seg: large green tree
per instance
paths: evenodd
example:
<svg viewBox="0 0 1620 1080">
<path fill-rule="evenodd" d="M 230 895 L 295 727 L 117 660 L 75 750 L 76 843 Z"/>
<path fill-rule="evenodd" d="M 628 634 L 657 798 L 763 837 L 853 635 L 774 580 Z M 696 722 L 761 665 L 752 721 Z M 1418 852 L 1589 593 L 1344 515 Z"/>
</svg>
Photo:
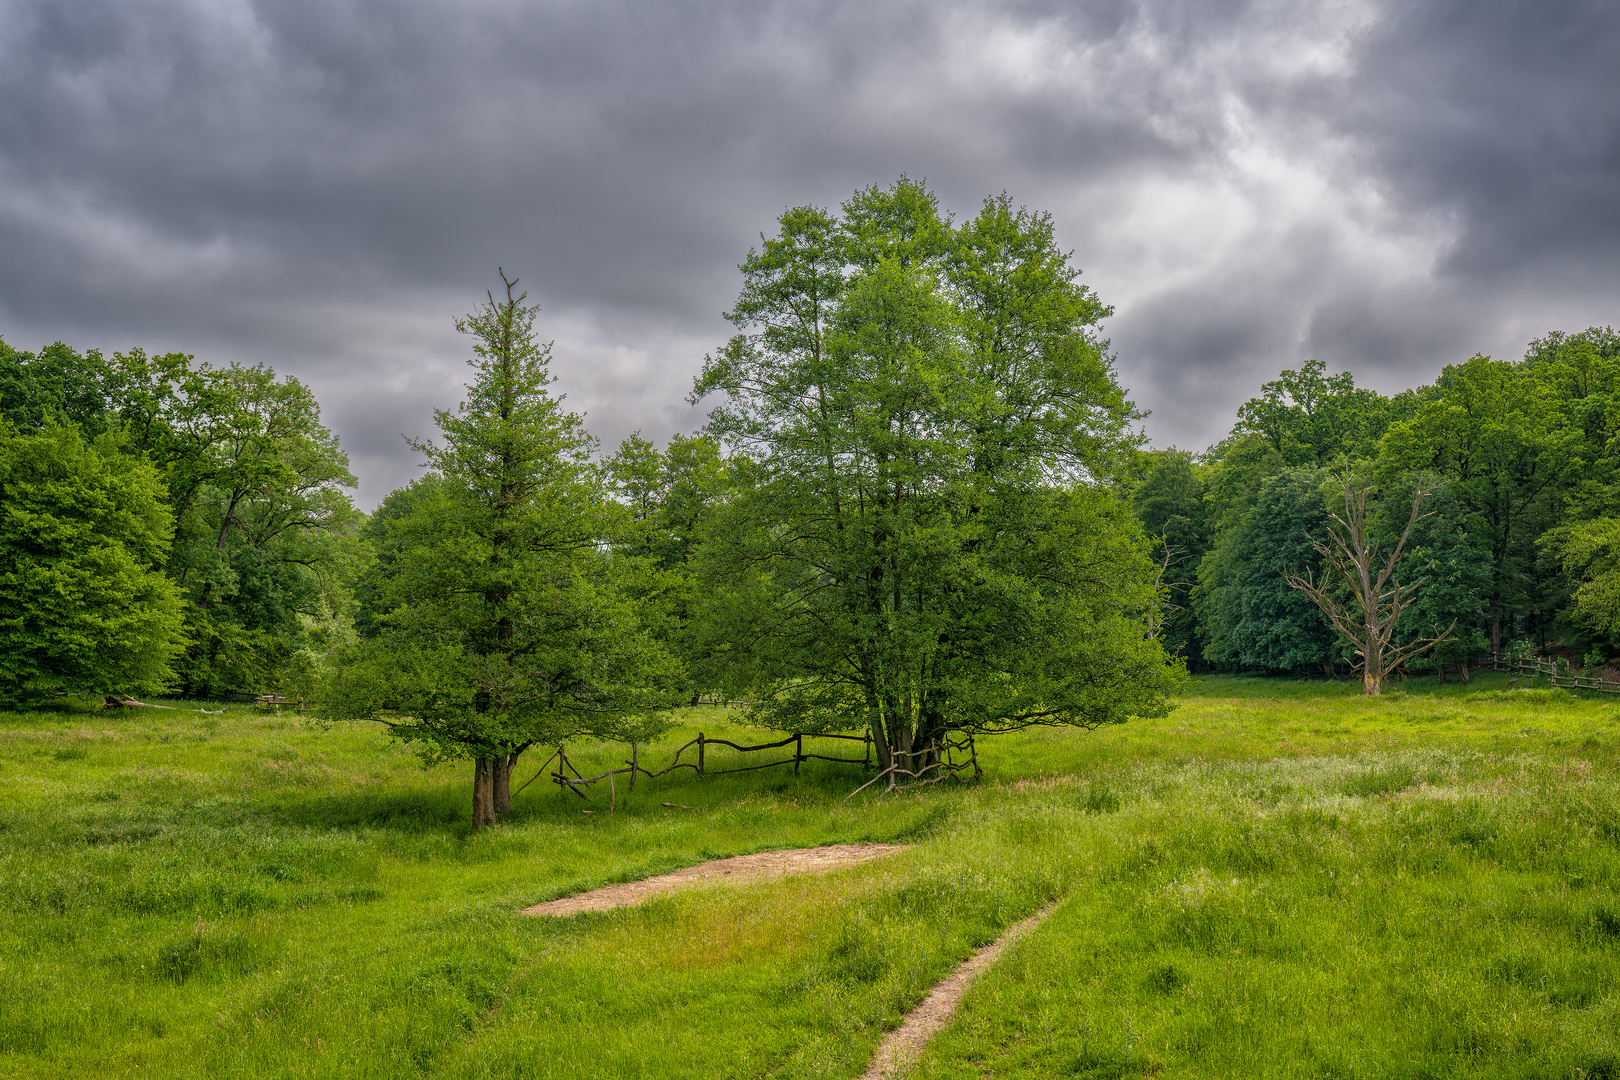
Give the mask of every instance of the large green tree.
<svg viewBox="0 0 1620 1080">
<path fill-rule="evenodd" d="M 1489 643 L 1493 655 L 1500 655 L 1505 632 L 1511 636 L 1514 620 L 1537 612 L 1545 569 L 1537 559 L 1536 539 L 1559 519 L 1561 497 L 1583 472 L 1586 441 L 1580 428 L 1573 422 L 1556 385 L 1525 366 L 1477 356 L 1462 364 L 1445 367 L 1435 387 L 1410 418 L 1393 424 L 1384 439 L 1380 456 L 1380 479 L 1388 484 L 1405 474 L 1428 470 L 1442 476 L 1472 518 L 1470 528 L 1489 559 L 1490 578 L 1486 592 Z"/>
<path fill-rule="evenodd" d="M 1413 603 L 1402 616 L 1397 641 L 1403 645 L 1414 638 L 1437 637 L 1448 627 L 1452 628 L 1427 657 L 1416 657 L 1408 666 L 1421 671 L 1433 663 L 1442 682 L 1449 665 L 1466 682 L 1470 681 L 1470 665 L 1489 649 L 1487 599 L 1491 577 L 1490 557 L 1470 528 L 1470 515 L 1448 483 L 1434 483 L 1432 493 L 1423 501 L 1427 515 L 1414 525 L 1401 571 L 1407 580 L 1424 582 Z M 1395 482 L 1382 497 L 1375 523 L 1376 534 L 1387 544 L 1393 543 L 1404 524 L 1403 511 L 1413 503 L 1416 484 L 1430 482 L 1429 478 L 1409 475 Z"/>
<path fill-rule="evenodd" d="M 151 357 L 139 348 L 106 356 L 94 351 L 80 354 L 60 342 L 34 353 L 20 352 L 0 341 L 0 412 L 22 430 L 37 430 L 50 416 L 80 425 L 87 437 L 118 429 L 118 451 L 155 465 L 175 528 L 164 569 L 185 596 L 187 650 L 175 663 L 178 687 L 188 693 L 275 688 L 284 681 L 290 658 L 320 640 L 319 625 L 346 606 L 342 596 L 363 554 L 353 534 L 359 518 L 342 489 L 355 483 L 335 438 L 321 423 L 319 406 L 308 388 L 263 366 L 212 367 L 180 352 Z"/>
<path fill-rule="evenodd" d="M 1210 660 L 1278 671 L 1317 666 L 1331 673 L 1342 652 L 1333 631 L 1315 604 L 1287 584 L 1285 574 L 1321 576 L 1322 562 L 1315 543 L 1326 535 L 1329 519 L 1321 488 L 1328 474 L 1312 465 L 1283 469 L 1263 481 L 1251 507 L 1221 532 L 1213 547 L 1200 563 L 1194 600 L 1207 640 L 1204 653 Z"/>
<path fill-rule="evenodd" d="M 1347 371 L 1329 375 L 1323 362 L 1312 358 L 1298 370 L 1283 370 L 1277 379 L 1262 385 L 1261 395 L 1240 406 L 1233 434 L 1236 439 L 1248 434 L 1260 435 L 1290 466 L 1324 466 L 1344 457 L 1368 457 L 1376 453 L 1378 442 L 1392 421 L 1411 412 L 1417 398 L 1409 392 L 1391 401 L 1368 389 L 1355 387 L 1353 374 Z"/>
<path fill-rule="evenodd" d="M 262 366 L 204 370 L 177 410 L 165 452 L 178 527 L 169 572 L 189 597 L 188 629 L 193 642 L 182 662 L 181 675 L 192 691 L 262 686 L 274 682 L 289 653 L 306 642 L 306 621 L 317 616 L 331 579 L 348 573 L 357 556 L 351 549 L 358 517 L 342 488 L 355 483 L 336 438 L 321 424 L 319 405 L 306 385 Z"/>
<path fill-rule="evenodd" d="M 61 422 L 47 412 L 37 429 L 22 432 L 0 419 L 0 703 L 13 706 L 56 693 L 127 694 L 159 691 L 172 679 L 171 662 L 181 646 L 181 599 L 162 569 L 173 531 L 158 470 L 121 450 L 118 434 L 109 432 L 87 443 L 76 424 Z"/>
<path fill-rule="evenodd" d="M 1147 534 L 1155 541 L 1152 556 L 1160 571 L 1160 582 L 1166 592 L 1164 620 L 1159 633 L 1167 648 L 1185 657 L 1193 671 L 1202 661 L 1202 647 L 1190 593 L 1196 585 L 1198 564 L 1211 545 L 1211 530 L 1201 469 L 1186 451 L 1169 450 L 1154 454 L 1142 480 L 1132 495 L 1132 505 Z"/>
<path fill-rule="evenodd" d="M 458 409 L 437 411 L 440 440 L 415 444 L 438 479 L 417 488 L 389 524 L 389 572 L 377 581 L 380 632 L 343 655 L 324 693 L 322 712 L 331 718 L 380 720 L 429 760 L 473 759 L 473 822 L 482 828 L 510 811 L 510 773 L 527 747 L 582 737 L 645 738 L 662 727 L 661 710 L 675 703 L 684 684 L 678 664 L 642 623 L 632 597 L 639 561 L 614 547 L 624 527 L 624 511 L 608 498 L 583 422 L 547 391 L 549 348 L 533 337 L 535 312 L 507 281 L 505 294 L 456 324 L 474 339 L 473 378 Z"/>
<path fill-rule="evenodd" d="M 1132 451 L 1135 413 L 1118 386 L 1095 325 L 1106 313 L 1053 240 L 1051 219 L 991 198 L 972 220 L 954 228 L 923 185 L 903 178 L 890 188 L 858 191 L 836 215 L 810 207 L 789 209 L 743 264 L 743 289 L 729 317 L 740 333 L 704 365 L 693 399 L 716 395 L 708 431 L 735 451 L 734 490 L 717 509 L 701 555 L 702 621 L 731 691 L 752 698 L 754 719 L 789 731 L 871 729 L 882 766 L 927 767 L 950 732 L 986 732 L 1042 723 L 1086 726 L 1163 713 L 1180 668 L 1147 633 L 1158 602 L 1145 540 L 1111 478 Z"/>
</svg>

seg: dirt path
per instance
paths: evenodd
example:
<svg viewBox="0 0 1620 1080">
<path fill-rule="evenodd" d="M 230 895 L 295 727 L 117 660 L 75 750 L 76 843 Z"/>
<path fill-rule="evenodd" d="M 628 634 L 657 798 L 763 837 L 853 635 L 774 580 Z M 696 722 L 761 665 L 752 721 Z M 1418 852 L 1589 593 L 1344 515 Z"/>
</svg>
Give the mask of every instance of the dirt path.
<svg viewBox="0 0 1620 1080">
<path fill-rule="evenodd" d="M 522 914 L 556 916 L 609 909 L 638 903 L 649 897 L 714 880 L 738 883 L 796 873 L 819 873 L 881 857 L 901 849 L 903 845 L 876 843 L 838 844 L 812 848 L 774 851 L 714 860 L 648 879 L 605 887 L 539 904 L 522 910 Z"/>
<path fill-rule="evenodd" d="M 902 1024 L 887 1035 L 861 1080 L 887 1080 L 900 1074 L 901 1070 L 912 1062 L 936 1032 L 949 1021 L 961 999 L 979 975 L 995 961 L 1008 946 L 1043 921 L 1058 905 L 1052 904 L 1011 927 L 995 942 L 983 948 L 961 964 L 951 975 L 935 986 L 926 999 L 908 1014 Z"/>
</svg>

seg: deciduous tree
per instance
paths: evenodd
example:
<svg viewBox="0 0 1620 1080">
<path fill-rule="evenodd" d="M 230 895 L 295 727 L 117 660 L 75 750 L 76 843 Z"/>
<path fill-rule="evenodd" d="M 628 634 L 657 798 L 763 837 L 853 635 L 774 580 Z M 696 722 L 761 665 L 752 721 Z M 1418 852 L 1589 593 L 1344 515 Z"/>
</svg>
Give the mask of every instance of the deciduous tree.
<svg viewBox="0 0 1620 1080">
<path fill-rule="evenodd" d="M 1179 669 L 1146 631 L 1157 601 L 1146 545 L 1111 477 L 1132 446 L 1135 413 L 1118 386 L 1094 324 L 1107 313 L 1053 242 L 1051 220 L 992 198 L 972 221 L 954 229 L 923 185 L 903 179 L 891 188 L 858 191 L 837 216 L 810 207 L 788 210 L 777 233 L 743 262 L 743 290 L 730 316 L 740 333 L 706 363 L 693 397 L 717 396 L 708 431 L 736 451 L 735 490 L 719 508 L 701 558 L 703 621 L 732 691 L 754 699 L 754 719 L 789 731 L 870 729 L 882 765 L 927 766 L 946 733 L 999 731 L 1039 723 L 1093 725 L 1164 712 Z"/>
<path fill-rule="evenodd" d="M 1402 475 L 1429 470 L 1451 481 L 1452 490 L 1476 520 L 1475 531 L 1491 560 L 1491 578 L 1487 594 L 1490 645 L 1493 655 L 1500 655 L 1505 619 L 1534 605 L 1535 539 L 1556 521 L 1558 494 L 1578 476 L 1583 462 L 1583 436 L 1562 407 L 1555 387 L 1522 366 L 1477 356 L 1462 364 L 1445 367 L 1435 388 L 1410 419 L 1392 425 L 1381 446 L 1379 475 L 1387 483 Z"/>
<path fill-rule="evenodd" d="M 0 702 L 14 706 L 55 693 L 130 694 L 160 691 L 172 677 L 171 662 L 182 646 L 180 596 L 162 571 L 173 526 L 164 503 L 162 481 L 156 469 L 120 449 L 116 432 L 86 443 L 77 426 L 45 413 L 38 430 L 20 432 L 0 419 Z"/>
<path fill-rule="evenodd" d="M 1299 466 L 1266 477 L 1248 510 L 1234 514 L 1198 567 L 1199 585 L 1192 595 L 1206 641 L 1205 656 L 1213 661 L 1284 672 L 1302 667 L 1321 668 L 1331 673 L 1339 655 L 1333 631 L 1315 605 L 1285 583 L 1284 572 L 1316 569 L 1320 557 L 1312 540 L 1329 522 L 1320 491 L 1325 472 L 1313 466 Z"/>
</svg>

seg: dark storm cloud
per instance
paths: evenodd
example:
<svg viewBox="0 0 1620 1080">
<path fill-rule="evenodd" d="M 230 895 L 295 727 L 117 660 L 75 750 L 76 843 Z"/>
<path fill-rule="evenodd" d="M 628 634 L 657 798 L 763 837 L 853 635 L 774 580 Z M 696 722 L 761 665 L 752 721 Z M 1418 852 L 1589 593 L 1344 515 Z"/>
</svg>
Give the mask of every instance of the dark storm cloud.
<svg viewBox="0 0 1620 1080">
<path fill-rule="evenodd" d="M 521 276 L 556 343 L 559 383 L 609 444 L 638 427 L 657 438 L 699 422 L 682 400 L 704 352 L 723 341 L 739 258 L 787 204 L 836 204 L 857 186 L 923 175 L 959 213 L 998 190 L 1056 214 L 1062 238 L 1116 315 L 1109 327 L 1122 371 L 1159 441 L 1199 446 L 1224 434 L 1234 406 L 1280 368 L 1315 354 L 1384 388 L 1414 383 L 1476 350 L 1514 353 L 1529 335 L 1611 319 L 1617 279 L 1615 18 L 1601 6 L 1198 2 L 771 4 L 248 2 L 0 0 L 0 335 L 23 348 L 60 338 L 82 346 L 178 348 L 211 360 L 263 361 L 312 383 L 363 477 L 362 502 L 372 503 L 414 468 L 398 433 L 426 431 L 432 407 L 454 403 L 466 352 L 450 320 L 476 303 L 498 264 Z"/>
<path fill-rule="evenodd" d="M 1607 264 L 1612 274 L 1620 220 L 1620 9 L 1610 2 L 1535 3 L 1446 2 L 1396 7 L 1365 41 L 1349 120 L 1376 155 L 1381 174 L 1401 201 L 1421 211 L 1457 214 L 1461 225 L 1457 242 L 1441 264 L 1444 276 L 1466 279 L 1511 276 L 1526 267 L 1560 276 Z"/>
</svg>

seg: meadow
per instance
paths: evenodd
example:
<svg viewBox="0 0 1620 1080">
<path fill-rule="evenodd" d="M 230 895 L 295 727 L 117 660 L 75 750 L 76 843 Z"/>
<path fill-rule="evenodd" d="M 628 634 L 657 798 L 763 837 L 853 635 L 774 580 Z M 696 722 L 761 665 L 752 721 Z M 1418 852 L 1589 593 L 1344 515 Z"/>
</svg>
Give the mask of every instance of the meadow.
<svg viewBox="0 0 1620 1080">
<path fill-rule="evenodd" d="M 516 797 L 512 822 L 473 834 L 468 764 L 427 768 L 376 728 L 233 710 L 52 711 L 0 717 L 0 1076 L 599 1077 L 858 1077 L 883 1035 L 955 964 L 1030 912 L 1059 900 L 1057 911 L 986 974 L 915 1067 L 917 1077 L 1620 1077 L 1620 700 L 1508 686 L 1489 674 L 1467 687 L 1415 680 L 1375 701 L 1350 684 L 1196 679 L 1170 716 L 1093 731 L 1042 729 L 981 741 L 982 783 L 845 797 L 865 778 L 859 767 L 826 764 L 700 779 L 686 773 L 620 790 L 615 814 L 539 780 Z M 856 840 L 905 842 L 904 852 L 823 876 L 705 887 L 628 909 L 547 920 L 517 915 L 521 906 L 725 855 Z M 755 740 L 722 709 L 696 709 L 644 759 L 655 759 L 696 732 Z M 583 770 L 617 763 L 622 747 L 570 746 Z"/>
</svg>

